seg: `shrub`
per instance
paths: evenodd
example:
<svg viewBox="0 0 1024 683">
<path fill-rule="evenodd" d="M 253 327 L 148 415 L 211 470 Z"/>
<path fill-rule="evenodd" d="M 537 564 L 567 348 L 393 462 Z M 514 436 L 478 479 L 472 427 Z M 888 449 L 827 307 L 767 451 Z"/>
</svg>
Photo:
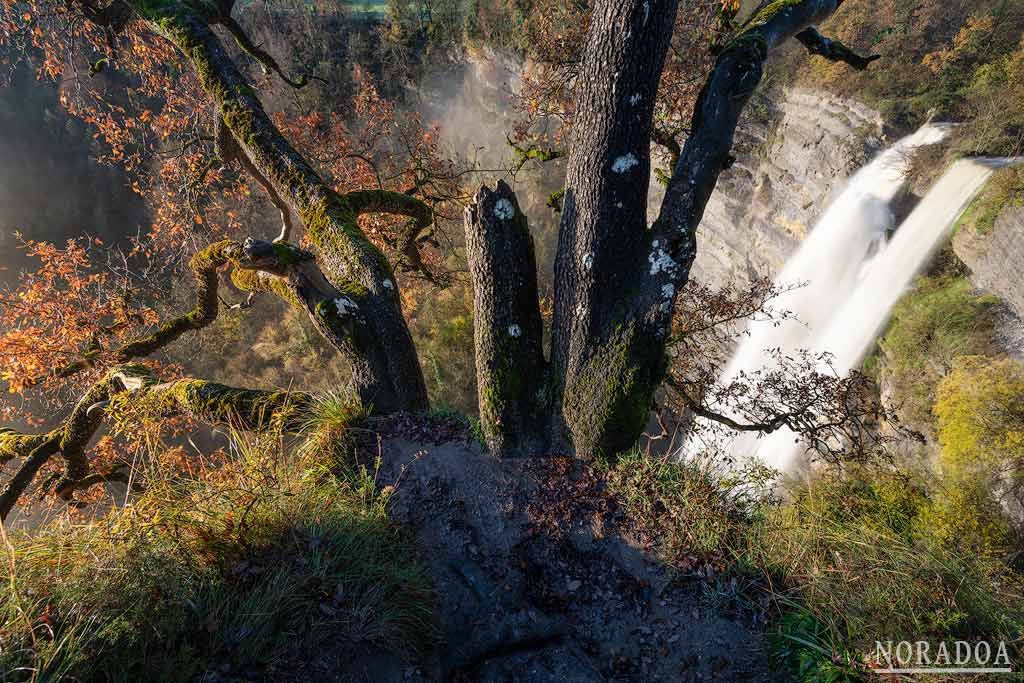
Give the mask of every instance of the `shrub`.
<svg viewBox="0 0 1024 683">
<path fill-rule="evenodd" d="M 1019 505 L 1024 496 L 1024 366 L 1013 358 L 961 357 L 938 387 L 934 412 L 937 419 L 941 466 L 946 484 L 937 498 L 930 522 L 933 527 L 946 530 L 942 538 L 945 542 L 968 541 L 976 552 L 999 552 L 1013 540 L 1001 506 L 1003 496 L 1013 496 Z"/>
<path fill-rule="evenodd" d="M 765 574 L 786 616 L 775 623 L 770 641 L 774 661 L 799 681 L 844 680 L 843 676 L 856 677 L 861 657 L 850 653 L 873 653 L 875 640 L 963 640 L 1016 641 L 1024 628 L 1024 599 L 1021 594 L 1021 578 L 1000 561 L 934 542 L 919 516 L 929 503 L 926 489 L 894 473 L 862 472 L 821 474 L 750 530 L 743 553 L 748 562 Z"/>
</svg>

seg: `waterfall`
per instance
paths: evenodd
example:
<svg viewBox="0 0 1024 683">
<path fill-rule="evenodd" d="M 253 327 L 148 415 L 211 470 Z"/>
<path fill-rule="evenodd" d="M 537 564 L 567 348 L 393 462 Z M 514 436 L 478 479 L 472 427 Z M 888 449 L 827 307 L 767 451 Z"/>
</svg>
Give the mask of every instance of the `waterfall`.
<svg viewBox="0 0 1024 683">
<path fill-rule="evenodd" d="M 907 218 L 887 245 L 886 236 L 894 223 L 889 205 L 903 186 L 913 149 L 942 141 L 949 127 L 928 124 L 883 152 L 852 177 L 840 196 L 834 201 L 776 279 L 777 286 L 805 285 L 782 295 L 774 304 L 777 309 L 791 311 L 796 317 L 777 325 L 755 322 L 736 351 L 721 378 L 726 384 L 742 374 L 761 370 L 772 363 L 771 349 L 788 355 L 800 349 L 831 354 L 832 369 L 843 376 L 861 362 L 888 319 L 891 309 L 948 234 L 952 225 L 1001 160 L 964 160 L 954 163 Z M 793 433 L 784 428 L 761 440 L 747 434 L 735 439 L 730 449 L 739 460 L 753 455 L 771 467 L 783 471 L 790 470 L 802 450 Z M 728 406 L 714 406 L 719 412 L 732 413 Z"/>
</svg>

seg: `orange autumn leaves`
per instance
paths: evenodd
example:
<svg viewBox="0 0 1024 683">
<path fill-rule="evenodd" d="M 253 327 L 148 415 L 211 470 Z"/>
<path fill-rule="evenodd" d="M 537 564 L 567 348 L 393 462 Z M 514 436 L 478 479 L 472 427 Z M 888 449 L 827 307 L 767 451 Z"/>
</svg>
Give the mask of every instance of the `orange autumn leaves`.
<svg viewBox="0 0 1024 683">
<path fill-rule="evenodd" d="M 155 313 L 149 307 L 133 305 L 131 298 L 114 286 L 108 274 L 97 271 L 90 257 L 90 247 L 102 246 L 80 240 L 68 242 L 62 249 L 50 243 L 28 241 L 22 245 L 40 264 L 37 270 L 24 274 L 17 286 L 0 291 L 0 375 L 12 393 L 20 393 L 65 365 L 80 358 L 90 349 L 108 348 L 131 331 L 156 321 Z"/>
<path fill-rule="evenodd" d="M 112 348 L 120 341 L 143 333 L 158 317 L 152 310 L 175 308 L 164 286 L 139 290 L 140 281 L 125 281 L 129 265 L 188 294 L 191 285 L 183 266 L 194 252 L 223 236 L 268 238 L 277 232 L 277 213 L 266 200 L 263 189 L 236 166 L 224 166 L 213 147 L 214 110 L 194 75 L 173 47 L 136 20 L 112 37 L 75 14 L 73 6 L 37 0 L 0 0 L 0 42 L 23 49 L 19 56 L 36 66 L 38 77 L 61 80 L 60 104 L 91 127 L 97 161 L 125 169 L 133 191 L 146 199 L 150 222 L 137 234 L 125 225 L 124 262 L 117 274 L 97 268 L 105 259 L 106 246 L 77 240 L 62 247 L 32 242 L 23 245 L 41 265 L 5 293 L 0 324 L 0 377 L 18 394 L 59 367 Z M 401 113 L 378 93 L 370 77 L 356 68 L 352 112 L 276 112 L 273 117 L 284 134 L 339 191 L 381 187 L 414 193 L 434 205 L 442 215 L 458 216 L 463 194 L 456 165 L 444 158 L 435 132 L 425 128 L 414 114 Z M 406 228 L 407 219 L 384 216 L 363 217 L 363 229 L 387 252 L 394 252 L 399 232 Z M 426 267 L 439 267 L 444 258 L 440 245 L 425 247 Z M 260 87 L 284 87 L 278 82 L 257 76 L 250 81 Z M 108 63 L 101 71 L 89 67 L 101 57 Z M 45 383 L 33 385 L 47 393 Z"/>
</svg>

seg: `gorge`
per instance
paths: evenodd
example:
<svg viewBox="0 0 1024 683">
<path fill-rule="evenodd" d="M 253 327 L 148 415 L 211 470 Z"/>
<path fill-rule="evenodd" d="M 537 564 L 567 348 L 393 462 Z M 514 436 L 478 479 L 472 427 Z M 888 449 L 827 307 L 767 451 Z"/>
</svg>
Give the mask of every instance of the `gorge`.
<svg viewBox="0 0 1024 683">
<path fill-rule="evenodd" d="M 0 238 L 21 231 L 0 298 L 1 581 L 0 680 L 261 682 L 266 681 L 630 681 L 850 683 L 875 680 L 877 641 L 1003 643 L 1018 663 L 1024 629 L 1024 182 L 1024 1 L 654 0 L 393 0 L 355 5 L 316 1 L 0 0 L 0 120 L 18 124 L 0 135 Z"/>
</svg>

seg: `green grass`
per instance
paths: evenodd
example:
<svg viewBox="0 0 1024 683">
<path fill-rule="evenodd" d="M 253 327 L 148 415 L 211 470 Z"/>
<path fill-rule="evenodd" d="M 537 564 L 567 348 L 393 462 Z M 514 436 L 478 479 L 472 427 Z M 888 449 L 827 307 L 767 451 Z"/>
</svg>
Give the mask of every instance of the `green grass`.
<svg viewBox="0 0 1024 683">
<path fill-rule="evenodd" d="M 273 677 L 297 662 L 308 661 L 323 648 L 381 648 L 411 658 L 436 646 L 439 636 L 434 592 L 414 541 L 387 519 L 388 491 L 379 491 L 372 472 L 331 457 L 343 449 L 307 448 L 284 454 L 279 439 L 262 439 L 260 445 L 242 448 L 239 457 L 203 481 L 168 477 L 154 481 L 134 504 L 91 522 L 65 522 L 11 538 L 0 574 L 7 587 L 0 601 L 0 668 L 9 680 L 56 680 L 66 677 L 84 681 L 197 680 L 215 668 L 221 675 Z M 340 429 L 343 406 L 328 398 L 318 428 Z"/>
<path fill-rule="evenodd" d="M 994 228 L 999 216 L 1005 208 L 1024 206 L 1024 170 L 1018 167 L 1010 167 L 996 172 L 984 189 L 963 214 L 956 226 L 956 230 L 968 229 L 982 236 L 990 234 Z"/>
<path fill-rule="evenodd" d="M 668 456 L 651 456 L 638 448 L 619 455 L 612 466 L 604 462 L 602 466 L 608 486 L 635 523 L 650 531 L 660 558 L 672 567 L 686 566 L 693 559 L 708 560 L 720 559 L 754 517 L 760 514 L 765 499 L 766 483 L 773 473 L 765 468 L 757 466 L 735 473 L 726 474 L 704 461 L 694 460 L 679 462 Z"/>
<path fill-rule="evenodd" d="M 652 550 L 670 567 L 685 569 L 704 562 L 729 571 L 704 589 L 708 606 L 729 611 L 759 610 L 767 595 L 771 620 L 767 634 L 768 657 L 779 680 L 821 683 L 868 680 L 863 659 L 875 652 L 875 640 L 978 640 L 1017 642 L 1024 633 L 1024 581 L 1000 555 L 979 553 L 944 542 L 930 525 L 932 500 L 941 484 L 922 475 L 913 478 L 883 466 L 819 470 L 807 484 L 792 484 L 785 501 L 765 497 L 765 472 L 757 469 L 731 476 L 700 462 L 679 463 L 633 450 L 603 469 L 607 484 L 631 520 L 641 528 L 640 541 L 651 541 Z M 978 513 L 968 498 L 957 512 L 962 519 Z"/>
<path fill-rule="evenodd" d="M 873 653 L 875 640 L 959 640 L 1015 643 L 1024 631 L 1024 597 L 1021 577 L 999 559 L 978 555 L 935 542 L 929 527 L 920 523 L 931 493 L 894 473 L 864 472 L 818 476 L 809 486 L 794 493 L 794 498 L 750 529 L 742 560 L 764 576 L 785 616 L 772 627 L 771 639 L 777 664 L 802 681 L 847 680 L 829 675 L 856 676 L 862 655 Z"/>
</svg>

